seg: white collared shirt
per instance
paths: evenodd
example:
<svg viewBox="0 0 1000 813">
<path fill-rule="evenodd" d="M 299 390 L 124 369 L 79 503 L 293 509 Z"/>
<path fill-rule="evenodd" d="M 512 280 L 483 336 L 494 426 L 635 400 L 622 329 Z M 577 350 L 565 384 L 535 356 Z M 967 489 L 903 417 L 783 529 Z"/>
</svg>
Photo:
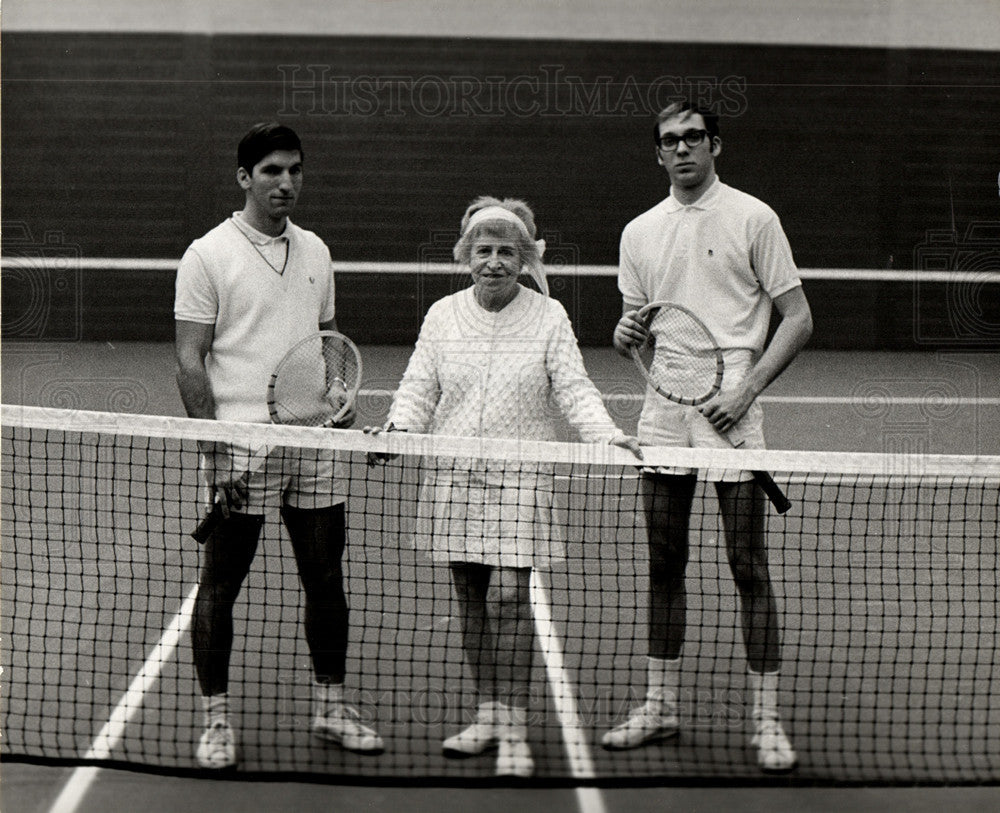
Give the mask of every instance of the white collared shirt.
<svg viewBox="0 0 1000 813">
<path fill-rule="evenodd" d="M 683 205 L 672 195 L 630 222 L 623 231 L 620 246 L 619 288 L 627 305 L 638 307 L 660 299 L 687 306 L 705 322 L 722 348 L 750 350 L 755 358 L 762 352 L 767 334 L 772 299 L 801 284 L 788 241 L 775 212 L 760 200 L 716 180 L 694 204 Z"/>
<path fill-rule="evenodd" d="M 245 219 L 242 212 L 233 212 L 232 222 L 247 238 L 254 247 L 255 245 L 266 262 L 270 264 L 276 273 L 282 274 L 286 266 L 289 247 L 289 221 L 286 220 L 285 227 L 280 235 L 272 236 L 262 233 L 249 224 Z"/>
<path fill-rule="evenodd" d="M 190 244 L 178 267 L 175 296 L 175 319 L 214 325 L 214 335 L 206 366 L 216 404 L 216 419 L 234 421 L 268 422 L 267 387 L 276 365 L 295 342 L 318 330 L 319 324 L 334 319 L 334 282 L 329 249 L 315 233 L 297 227 L 289 220 L 282 234 L 275 238 L 257 232 L 236 214 Z"/>
</svg>

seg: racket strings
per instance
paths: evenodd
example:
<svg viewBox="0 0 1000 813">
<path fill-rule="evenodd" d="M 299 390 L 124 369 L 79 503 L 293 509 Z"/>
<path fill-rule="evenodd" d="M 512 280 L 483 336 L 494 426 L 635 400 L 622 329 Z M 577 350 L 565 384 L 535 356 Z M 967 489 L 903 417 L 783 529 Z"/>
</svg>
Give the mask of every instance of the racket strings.
<svg viewBox="0 0 1000 813">
<path fill-rule="evenodd" d="M 278 423 L 311 426 L 319 426 L 329 423 L 347 404 L 360 376 L 360 367 L 356 353 L 341 340 L 333 336 L 317 336 L 298 345 L 283 360 L 274 377 L 271 396 L 273 417 Z"/>
<path fill-rule="evenodd" d="M 358 359 L 355 353 L 345 346 L 343 342 L 337 338 L 327 336 L 322 339 L 322 354 L 325 373 L 326 398 L 339 409 L 343 406 L 347 399 L 351 389 L 359 377 Z"/>
<path fill-rule="evenodd" d="M 719 383 L 720 361 L 719 352 L 712 338 L 698 320 L 682 309 L 666 307 L 658 310 L 649 324 L 651 355 L 649 362 L 649 374 L 661 390 L 683 399 L 695 401 L 706 398 L 718 388 Z"/>
</svg>

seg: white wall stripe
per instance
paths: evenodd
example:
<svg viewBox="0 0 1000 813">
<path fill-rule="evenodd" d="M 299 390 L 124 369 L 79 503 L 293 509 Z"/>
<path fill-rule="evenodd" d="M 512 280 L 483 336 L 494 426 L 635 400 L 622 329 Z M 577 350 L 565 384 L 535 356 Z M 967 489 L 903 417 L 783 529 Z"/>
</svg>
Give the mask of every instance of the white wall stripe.
<svg viewBox="0 0 1000 813">
<path fill-rule="evenodd" d="M 954 270 L 936 271 L 920 269 L 859 269 L 837 268 L 803 268 L 798 270 L 801 278 L 837 281 L 933 282 L 1000 284 L 1000 270 Z M 11 254 L 0 259 L 0 268 L 13 269 L 27 267 L 38 270 L 46 262 L 54 268 L 72 267 L 81 270 L 175 271 L 180 259 L 164 258 L 113 258 L 21 257 Z M 336 261 L 331 264 L 335 273 L 347 273 L 411 275 L 415 274 L 434 275 L 465 274 L 464 270 L 452 263 L 429 262 Z M 579 265 L 575 266 L 553 266 L 548 269 L 549 275 L 564 275 L 574 277 L 616 277 L 618 272 L 617 265 Z"/>
</svg>

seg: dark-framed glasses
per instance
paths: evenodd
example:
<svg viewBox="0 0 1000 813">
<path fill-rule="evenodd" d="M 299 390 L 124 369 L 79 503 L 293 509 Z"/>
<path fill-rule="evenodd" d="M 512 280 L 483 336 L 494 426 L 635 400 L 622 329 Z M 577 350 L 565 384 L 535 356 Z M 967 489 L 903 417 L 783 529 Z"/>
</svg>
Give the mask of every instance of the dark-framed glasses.
<svg viewBox="0 0 1000 813">
<path fill-rule="evenodd" d="M 669 133 L 661 135 L 657 139 L 657 145 L 662 151 L 669 152 L 675 151 L 682 140 L 688 148 L 694 148 L 700 145 L 708 134 L 707 130 L 701 129 L 693 129 L 687 131 L 680 135 Z"/>
</svg>

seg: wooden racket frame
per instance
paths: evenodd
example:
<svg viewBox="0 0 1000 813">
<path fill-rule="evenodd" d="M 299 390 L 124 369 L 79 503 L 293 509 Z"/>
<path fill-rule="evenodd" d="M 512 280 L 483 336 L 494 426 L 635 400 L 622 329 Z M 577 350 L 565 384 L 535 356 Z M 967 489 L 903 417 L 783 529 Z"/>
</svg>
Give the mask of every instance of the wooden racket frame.
<svg viewBox="0 0 1000 813">
<path fill-rule="evenodd" d="M 724 355 L 714 336 L 702 320 L 687 307 L 668 301 L 655 301 L 642 307 L 637 314 L 637 319 L 647 325 L 653 311 L 668 307 L 682 311 L 695 321 L 703 330 L 715 355 L 717 369 L 715 378 L 709 392 L 692 398 L 679 396 L 665 391 L 651 376 L 642 360 L 639 348 L 633 345 L 630 349 L 632 358 L 646 380 L 659 395 L 672 402 L 687 406 L 697 406 L 707 402 L 720 391 L 724 374 Z M 777 512 L 783 514 L 790 510 L 792 504 L 768 472 L 760 470 L 750 470 L 754 479 L 764 492 Z M 716 434 L 734 448 L 738 448 L 727 435 L 717 431 Z"/>
<path fill-rule="evenodd" d="M 344 404 L 335 414 L 318 426 L 325 427 L 331 427 L 344 418 L 353 406 L 355 402 L 360 389 L 363 367 L 360 352 L 355 344 L 347 336 L 337 331 L 326 330 L 315 332 L 296 342 L 285 354 L 279 362 L 270 378 L 267 390 L 267 404 L 272 423 L 279 424 L 283 423 L 279 415 L 275 395 L 276 384 L 279 380 L 282 369 L 290 360 L 301 346 L 317 339 L 323 340 L 329 338 L 339 340 L 354 357 L 357 369 L 357 375 L 351 387 L 347 389 Z"/>
<path fill-rule="evenodd" d="M 673 402 L 688 406 L 697 406 L 708 401 L 718 393 L 721 388 L 724 374 L 724 359 L 723 352 L 716 341 L 714 336 L 702 320 L 688 308 L 672 302 L 658 301 L 646 305 L 638 311 L 637 317 L 647 328 L 655 312 L 665 308 L 681 311 L 691 318 L 703 331 L 705 335 L 710 341 L 711 346 L 710 350 L 714 355 L 716 366 L 716 374 L 710 388 L 706 393 L 693 397 L 681 396 L 665 391 L 659 382 L 655 380 L 642 360 L 640 348 L 634 345 L 630 349 L 631 357 L 648 383 L 663 397 Z"/>
</svg>

